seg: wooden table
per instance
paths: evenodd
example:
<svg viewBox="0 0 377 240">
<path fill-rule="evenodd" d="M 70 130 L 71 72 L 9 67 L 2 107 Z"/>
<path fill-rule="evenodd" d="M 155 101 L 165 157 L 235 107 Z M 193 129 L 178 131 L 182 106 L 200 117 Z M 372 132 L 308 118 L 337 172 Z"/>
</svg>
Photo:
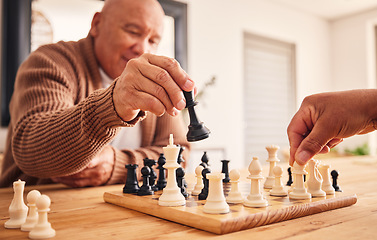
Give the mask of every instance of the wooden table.
<svg viewBox="0 0 377 240">
<path fill-rule="evenodd" d="M 25 196 L 29 190 L 38 189 L 42 194 L 46 194 L 52 199 L 51 210 L 49 220 L 58 235 L 52 239 L 159 239 L 204 239 L 208 238 L 225 239 L 325 239 L 377 239 L 377 158 L 367 157 L 348 157 L 325 160 L 340 172 L 339 183 L 342 190 L 348 193 L 356 193 L 359 201 L 353 206 L 278 223 L 238 232 L 222 235 L 217 235 L 154 217 L 103 202 L 103 192 L 108 191 L 115 191 L 124 186 L 118 185 L 88 188 L 71 189 L 61 185 L 25 186 Z M 28 233 L 15 229 L 5 229 L 4 224 L 9 218 L 8 208 L 13 197 L 13 192 L 12 188 L 0 189 L 0 239 L 28 239 Z"/>
</svg>

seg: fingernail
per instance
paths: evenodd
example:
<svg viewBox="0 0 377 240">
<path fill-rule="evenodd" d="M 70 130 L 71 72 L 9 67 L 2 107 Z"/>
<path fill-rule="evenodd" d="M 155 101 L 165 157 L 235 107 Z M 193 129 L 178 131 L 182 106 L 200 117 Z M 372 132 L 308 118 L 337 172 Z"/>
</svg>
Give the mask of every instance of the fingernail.
<svg viewBox="0 0 377 240">
<path fill-rule="evenodd" d="M 177 116 L 179 113 L 179 111 L 175 108 L 173 108 L 172 114 L 173 116 Z"/>
<path fill-rule="evenodd" d="M 190 79 L 189 79 L 184 83 L 183 88 L 187 90 L 190 89 L 194 86 L 194 82 Z"/>
<path fill-rule="evenodd" d="M 295 160 L 300 164 L 303 165 L 305 164 L 310 160 L 311 156 L 309 152 L 305 151 L 302 151 L 296 154 L 296 156 L 297 156 Z"/>
<path fill-rule="evenodd" d="M 177 109 L 181 110 L 185 108 L 186 106 L 186 101 L 183 99 L 182 99 L 177 103 L 177 107 L 176 105 Z"/>
</svg>

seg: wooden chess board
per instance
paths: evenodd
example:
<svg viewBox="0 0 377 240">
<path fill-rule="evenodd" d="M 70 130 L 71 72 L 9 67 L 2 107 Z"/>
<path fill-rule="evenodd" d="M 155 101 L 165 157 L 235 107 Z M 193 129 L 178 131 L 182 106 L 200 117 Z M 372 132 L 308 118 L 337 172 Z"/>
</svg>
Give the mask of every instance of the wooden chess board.
<svg viewBox="0 0 377 240">
<path fill-rule="evenodd" d="M 264 191 L 264 195 L 270 206 L 261 208 L 253 208 L 245 207 L 241 204 L 229 204 L 230 208 L 230 213 L 224 214 L 210 214 L 204 213 L 202 209 L 206 200 L 198 200 L 197 196 L 188 196 L 185 206 L 173 207 L 164 207 L 158 205 L 158 199 L 162 191 L 155 192 L 155 195 L 143 196 L 139 196 L 132 194 L 124 194 L 121 189 L 116 192 L 105 192 L 103 197 L 105 202 L 111 203 L 119 206 L 124 207 L 192 227 L 218 234 L 224 234 L 252 228 L 265 225 L 306 216 L 344 207 L 350 206 L 356 203 L 357 199 L 355 194 L 351 195 L 344 193 L 338 192 L 334 195 L 321 198 L 314 198 L 307 200 L 293 200 L 288 197 L 276 197 L 270 196 L 267 190 Z M 240 184 L 240 190 L 244 193 L 244 197 L 248 196 L 250 186 L 247 182 Z M 224 192 L 226 196 L 229 189 L 229 184 L 224 184 Z"/>
</svg>

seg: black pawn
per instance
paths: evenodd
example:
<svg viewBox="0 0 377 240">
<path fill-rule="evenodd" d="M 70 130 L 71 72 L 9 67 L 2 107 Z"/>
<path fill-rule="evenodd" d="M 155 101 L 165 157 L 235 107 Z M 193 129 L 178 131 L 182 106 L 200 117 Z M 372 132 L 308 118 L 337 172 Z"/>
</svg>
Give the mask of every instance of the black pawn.
<svg viewBox="0 0 377 240">
<path fill-rule="evenodd" d="M 145 158 L 144 161 L 144 166 L 148 166 L 150 169 L 151 170 L 149 178 L 149 184 L 151 187 L 153 191 L 158 191 L 158 187 L 155 184 L 157 177 L 157 175 L 153 168 L 154 165 L 156 165 L 156 161 L 152 159 Z"/>
<path fill-rule="evenodd" d="M 166 158 L 165 158 L 163 153 L 161 153 L 157 163 L 158 163 L 158 165 L 157 169 L 159 169 L 159 175 L 158 180 L 156 185 L 159 190 L 161 190 L 166 187 L 167 183 L 166 176 L 165 168 L 163 166 L 166 162 Z"/>
<path fill-rule="evenodd" d="M 186 100 L 186 107 L 188 110 L 189 115 L 190 119 L 190 123 L 188 127 L 188 132 L 186 136 L 188 141 L 191 142 L 202 140 L 208 138 L 210 133 L 209 129 L 205 126 L 204 126 L 203 122 L 200 122 L 197 116 L 194 107 L 198 103 L 194 101 L 193 92 L 188 92 L 184 91 L 184 96 Z"/>
<path fill-rule="evenodd" d="M 203 188 L 201 191 L 201 192 L 198 197 L 199 200 L 206 200 L 207 196 L 208 196 L 209 184 L 209 180 L 207 178 L 207 174 L 212 172 L 211 171 L 209 168 L 204 168 L 202 172 L 203 180 L 204 187 Z"/>
<path fill-rule="evenodd" d="M 335 190 L 335 191 L 339 192 L 343 192 L 342 191 L 338 185 L 337 180 L 339 175 L 338 171 L 334 170 L 332 170 L 331 173 L 332 178 L 333 182 L 332 185 Z"/>
<path fill-rule="evenodd" d="M 229 162 L 231 161 L 227 160 L 221 160 L 222 164 L 222 173 L 226 174 L 225 175 L 225 177 L 222 181 L 225 183 L 228 183 L 230 181 L 229 174 Z"/>
<path fill-rule="evenodd" d="M 203 168 L 207 168 L 209 166 L 209 162 L 208 164 L 209 160 L 207 154 L 207 153 L 205 150 L 204 153 L 201 159 L 201 163 L 199 165 L 203 166 Z"/>
<path fill-rule="evenodd" d="M 140 188 L 138 184 L 136 173 L 136 168 L 139 166 L 136 164 L 129 164 L 125 165 L 125 167 L 127 170 L 127 176 L 125 185 L 123 189 L 123 193 L 136 193 L 138 192 Z"/>
<path fill-rule="evenodd" d="M 154 193 L 154 192 L 149 184 L 149 178 L 151 170 L 148 166 L 144 166 L 141 170 L 141 172 L 143 180 L 143 184 L 140 188 L 140 189 L 137 194 L 137 195 L 141 196 L 148 195 L 153 195 Z"/>
<path fill-rule="evenodd" d="M 184 180 L 185 172 L 183 168 L 182 167 L 178 167 L 176 171 L 177 179 L 178 186 L 181 190 L 182 195 L 186 198 L 188 197 L 188 192 L 187 194 L 186 187 L 184 185 Z"/>
<path fill-rule="evenodd" d="M 292 178 L 292 174 L 291 167 L 290 167 L 287 169 L 289 178 L 286 184 L 287 186 L 291 186 L 293 182 Z"/>
</svg>

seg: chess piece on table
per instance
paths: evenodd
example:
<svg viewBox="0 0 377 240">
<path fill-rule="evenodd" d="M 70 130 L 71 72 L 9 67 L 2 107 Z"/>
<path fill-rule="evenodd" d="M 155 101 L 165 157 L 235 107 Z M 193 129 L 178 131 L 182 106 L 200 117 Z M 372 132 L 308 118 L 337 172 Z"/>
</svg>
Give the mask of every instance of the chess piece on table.
<svg viewBox="0 0 377 240">
<path fill-rule="evenodd" d="M 292 174 L 294 174 L 294 185 L 292 190 L 289 194 L 289 198 L 294 199 L 309 199 L 311 198 L 311 194 L 307 192 L 307 191 L 304 185 L 304 178 L 303 176 L 308 173 L 304 170 L 304 168 L 305 166 L 297 164 L 297 162 L 294 162 L 293 167 Z"/>
<path fill-rule="evenodd" d="M 231 161 L 227 160 L 221 160 L 222 164 L 222 170 L 221 172 L 225 174 L 225 176 L 223 180 L 224 183 L 228 183 L 230 181 L 229 174 L 229 162 Z"/>
<path fill-rule="evenodd" d="M 142 166 L 141 172 L 143 180 L 143 184 L 140 188 L 137 194 L 137 195 L 141 196 L 148 195 L 153 195 L 154 193 L 151 186 L 150 185 L 149 177 L 150 177 L 151 170 L 149 166 L 144 166 L 143 168 Z"/>
<path fill-rule="evenodd" d="M 271 190 L 270 191 L 270 195 L 273 196 L 279 196 L 281 197 L 286 196 L 288 195 L 286 191 L 284 189 L 281 178 L 283 173 L 283 171 L 282 167 L 278 166 L 275 166 L 273 169 L 274 179 L 275 177 L 275 182 Z"/>
<path fill-rule="evenodd" d="M 198 103 L 194 101 L 193 91 L 189 92 L 184 91 L 184 96 L 186 100 L 186 107 L 188 110 L 189 115 L 190 119 L 190 123 L 188 127 L 189 130 L 186 136 L 188 141 L 190 142 L 202 140 L 208 138 L 210 133 L 209 129 L 205 126 L 204 126 L 203 122 L 200 122 L 197 116 L 194 108 L 197 104 Z"/>
<path fill-rule="evenodd" d="M 257 157 L 253 157 L 253 159 L 250 164 L 248 168 L 250 174 L 247 178 L 251 180 L 251 189 L 249 194 L 243 203 L 245 207 L 264 207 L 268 206 L 268 202 L 263 196 L 260 186 L 260 182 L 263 178 L 262 173 L 262 167 Z"/>
<path fill-rule="evenodd" d="M 199 195 L 198 194 L 198 199 L 201 200 L 206 200 L 208 196 L 209 188 L 209 181 L 207 177 L 207 174 L 212 172 L 211 171 L 209 168 L 204 168 L 202 172 L 203 182 L 204 187 L 202 189 Z"/>
<path fill-rule="evenodd" d="M 25 223 L 21 225 L 21 230 L 24 231 L 31 231 L 37 223 L 38 221 L 38 214 L 36 204 L 37 199 L 41 196 L 41 193 L 37 190 L 33 190 L 29 192 L 27 196 L 27 205 L 29 208 L 29 212 L 27 217 Z"/>
<path fill-rule="evenodd" d="M 166 186 L 163 190 L 163 192 L 159 199 L 158 204 L 161 206 L 178 206 L 185 205 L 186 201 L 185 197 L 181 193 L 181 189 L 178 187 L 176 179 L 176 169 L 181 166 L 177 163 L 177 159 L 179 152 L 180 148 L 173 144 L 173 136 L 174 135 L 170 134 L 169 145 L 163 148 L 164 154 L 166 161 L 165 168 L 168 169 L 167 182 Z"/>
<path fill-rule="evenodd" d="M 337 170 L 333 170 L 332 169 L 331 174 L 333 181 L 332 185 L 336 192 L 342 192 L 342 191 L 338 185 L 338 178 L 339 174 Z"/>
<path fill-rule="evenodd" d="M 153 168 L 156 164 L 156 161 L 152 159 L 145 158 L 143 161 L 144 161 L 144 165 L 149 167 L 151 171 L 150 170 L 149 180 L 149 184 L 154 192 L 159 190 L 157 186 L 155 184 L 157 177 L 157 175 Z"/>
<path fill-rule="evenodd" d="M 25 223 L 28 211 L 28 207 L 25 205 L 23 197 L 25 182 L 20 180 L 13 182 L 13 187 L 14 195 L 11 203 L 9 207 L 9 212 L 10 218 L 9 220 L 5 222 L 4 227 L 13 229 L 14 228 L 20 228 L 23 223 Z"/>
<path fill-rule="evenodd" d="M 309 171 L 309 176 L 307 181 L 308 191 L 312 196 L 313 197 L 324 197 L 326 196 L 326 192 L 321 189 L 323 180 L 321 175 L 318 169 L 318 163 L 316 160 L 312 159 L 308 161 Z"/>
<path fill-rule="evenodd" d="M 226 202 L 225 196 L 224 196 L 222 179 L 225 177 L 225 173 L 209 173 L 205 175 L 208 178 L 209 182 L 209 189 L 208 194 L 205 205 L 203 207 L 203 212 L 207 213 L 216 214 L 227 213 L 230 211 L 229 206 Z"/>
<path fill-rule="evenodd" d="M 326 164 L 320 164 L 318 168 L 322 176 L 323 180 L 322 184 L 322 188 L 321 189 L 326 192 L 327 195 L 333 195 L 335 194 L 335 190 L 332 185 L 331 182 L 330 177 L 330 173 L 329 168 L 330 170 L 330 165 Z"/>
<path fill-rule="evenodd" d="M 235 203 L 233 204 L 241 203 L 245 200 L 244 199 L 241 192 L 239 190 L 239 184 L 240 174 L 239 170 L 235 169 L 232 169 L 229 174 L 231 186 L 230 192 L 228 194 L 226 198 L 226 201 L 229 203 Z"/>
<path fill-rule="evenodd" d="M 181 190 L 182 195 L 186 198 L 188 197 L 188 192 L 187 194 L 186 187 L 184 185 L 184 180 L 185 172 L 183 168 L 182 167 L 178 167 L 180 168 L 177 168 L 176 172 L 177 178 L 177 182 L 178 186 Z"/>
<path fill-rule="evenodd" d="M 200 165 L 204 167 L 202 168 L 205 168 L 209 167 L 209 162 L 208 164 L 209 160 L 207 154 L 207 153 L 205 150 L 204 153 L 201 158 L 201 161 Z"/>
<path fill-rule="evenodd" d="M 288 180 L 286 184 L 287 186 L 291 186 L 293 182 L 292 177 L 292 173 L 291 168 L 290 166 L 287 170 L 288 174 Z"/>
<path fill-rule="evenodd" d="M 128 164 L 124 166 L 127 170 L 127 176 L 125 185 L 123 188 L 123 193 L 137 193 L 139 190 L 140 189 L 137 178 L 136 170 L 138 166 L 137 164 Z"/>
<path fill-rule="evenodd" d="M 194 189 L 191 194 L 194 196 L 195 196 L 199 195 L 201 191 L 204 186 L 203 182 L 202 177 L 203 166 L 200 165 L 196 167 L 195 172 L 197 181 L 194 187 Z"/>
<path fill-rule="evenodd" d="M 34 239 L 42 239 L 51 238 L 55 236 L 56 234 L 55 230 L 51 227 L 51 225 L 48 221 L 48 213 L 50 210 L 50 206 L 51 202 L 50 198 L 46 195 L 42 195 L 37 199 L 36 206 L 38 210 L 38 221 L 34 228 L 29 232 L 29 238 Z"/>
<path fill-rule="evenodd" d="M 183 152 L 185 148 L 182 146 L 178 145 L 176 146 L 180 148 L 180 150 L 178 155 L 177 162 L 180 166 L 182 162 L 185 162 L 182 156 L 182 152 Z M 188 186 L 186 181 L 184 177 L 183 180 L 183 185 L 186 190 Z M 178 177 L 177 179 L 177 185 L 178 183 Z"/>
<path fill-rule="evenodd" d="M 166 162 L 166 158 L 165 158 L 163 153 L 161 153 L 157 163 L 158 163 L 158 167 L 157 168 L 159 171 L 159 175 L 158 180 L 156 186 L 157 186 L 159 190 L 161 190 L 166 187 L 167 182 L 166 179 L 166 175 L 164 166 Z"/>
<path fill-rule="evenodd" d="M 269 166 L 270 166 L 269 170 L 269 174 L 265 181 L 264 186 L 265 189 L 271 189 L 274 184 L 274 178 L 273 169 L 276 165 L 276 163 L 280 161 L 277 157 L 277 152 L 279 148 L 279 146 L 275 145 L 269 145 L 271 146 L 266 146 L 266 150 L 268 151 L 268 159 L 265 161 L 269 162 Z"/>
</svg>

